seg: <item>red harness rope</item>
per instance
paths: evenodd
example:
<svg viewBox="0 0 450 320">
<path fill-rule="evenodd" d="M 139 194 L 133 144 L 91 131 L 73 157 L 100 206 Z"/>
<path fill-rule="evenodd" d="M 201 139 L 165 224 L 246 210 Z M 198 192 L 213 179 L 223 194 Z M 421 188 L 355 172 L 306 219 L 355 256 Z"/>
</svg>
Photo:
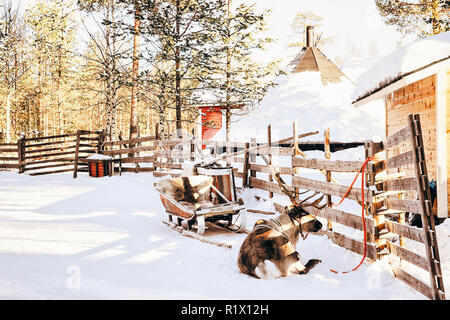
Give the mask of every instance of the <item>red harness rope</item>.
<svg viewBox="0 0 450 320">
<path fill-rule="evenodd" d="M 373 159 L 369 156 L 365 161 L 355 177 L 352 183 L 344 196 L 337 205 L 332 205 L 335 207 L 339 206 L 348 195 L 348 194 L 353 187 L 354 183 L 355 183 L 360 173 L 362 173 L 361 182 L 361 189 L 362 195 L 361 193 L 362 209 L 362 220 L 364 236 L 364 253 L 363 257 L 360 262 L 356 267 L 351 270 L 342 272 L 344 274 L 349 273 L 356 270 L 361 266 L 364 261 L 366 256 L 367 242 L 366 229 L 365 220 L 365 216 L 364 193 L 364 172 L 368 162 Z M 332 269 L 329 270 L 332 272 L 337 274 L 340 272 Z"/>
</svg>

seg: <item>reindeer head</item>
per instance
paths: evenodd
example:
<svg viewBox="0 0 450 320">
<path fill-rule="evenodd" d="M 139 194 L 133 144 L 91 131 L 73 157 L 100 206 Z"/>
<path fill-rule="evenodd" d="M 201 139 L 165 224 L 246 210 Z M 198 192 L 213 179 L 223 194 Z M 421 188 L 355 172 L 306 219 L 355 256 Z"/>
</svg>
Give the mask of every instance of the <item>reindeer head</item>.
<svg viewBox="0 0 450 320">
<path fill-rule="evenodd" d="M 325 206 L 319 206 L 318 203 L 323 199 L 324 195 L 317 199 L 311 203 L 307 203 L 306 200 L 316 195 L 318 193 L 314 193 L 313 195 L 304 200 L 299 203 L 296 203 L 285 208 L 286 212 L 291 218 L 291 219 L 295 220 L 299 223 L 300 231 L 309 232 L 315 232 L 319 231 L 322 227 L 322 223 L 304 209 L 306 207 L 311 206 L 319 210 Z"/>
<path fill-rule="evenodd" d="M 283 193 L 287 195 L 290 199 L 292 205 L 285 208 L 286 213 L 293 219 L 299 223 L 300 228 L 300 232 L 304 231 L 307 232 L 317 232 L 322 228 L 322 224 L 312 215 L 303 209 L 310 206 L 311 206 L 319 210 L 323 209 L 326 205 L 319 206 L 320 201 L 321 202 L 325 195 L 323 194 L 318 198 L 311 203 L 305 201 L 310 199 L 319 194 L 319 192 L 315 192 L 314 193 L 298 203 L 297 199 L 297 195 L 295 191 L 289 189 L 285 184 L 278 171 L 277 173 L 272 165 L 271 167 L 272 173 L 280 188 Z M 302 194 L 312 191 L 308 190 Z"/>
</svg>

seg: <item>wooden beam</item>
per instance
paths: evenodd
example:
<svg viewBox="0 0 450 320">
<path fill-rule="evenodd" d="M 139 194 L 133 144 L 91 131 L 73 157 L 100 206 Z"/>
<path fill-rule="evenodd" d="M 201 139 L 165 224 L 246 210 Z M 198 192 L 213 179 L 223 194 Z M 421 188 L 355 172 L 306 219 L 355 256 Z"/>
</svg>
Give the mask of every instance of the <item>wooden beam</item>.
<svg viewBox="0 0 450 320">
<path fill-rule="evenodd" d="M 292 167 L 300 167 L 320 170 L 336 172 L 358 172 L 363 164 L 363 161 L 351 161 L 331 160 L 309 159 L 294 157 L 292 160 Z"/>
<path fill-rule="evenodd" d="M 79 153 L 80 138 L 81 134 L 81 130 L 78 130 L 77 132 L 76 141 L 76 145 L 74 158 L 75 158 L 74 162 L 73 173 L 73 177 L 74 179 L 77 178 L 78 167 Z"/>
<path fill-rule="evenodd" d="M 334 195 L 334 196 L 343 197 L 346 193 L 349 187 L 344 185 L 337 184 L 324 182 L 301 177 L 293 176 L 292 179 L 292 186 L 301 189 L 311 189 L 322 193 Z M 361 192 L 361 188 L 353 187 L 351 191 L 349 191 L 346 199 L 358 201 L 362 201 Z M 372 192 L 369 190 L 365 190 L 365 200 L 369 202 L 371 201 L 371 196 Z"/>
<path fill-rule="evenodd" d="M 411 287 L 425 296 L 430 299 L 434 299 L 433 298 L 432 288 L 428 285 L 421 281 L 415 278 L 400 268 L 395 266 L 392 266 L 394 274 L 397 278 L 401 280 Z"/>
<path fill-rule="evenodd" d="M 417 266 L 427 271 L 429 271 L 429 267 L 428 262 L 426 258 L 420 255 L 395 244 L 389 241 L 386 241 L 388 249 L 389 249 L 390 253 Z"/>
</svg>

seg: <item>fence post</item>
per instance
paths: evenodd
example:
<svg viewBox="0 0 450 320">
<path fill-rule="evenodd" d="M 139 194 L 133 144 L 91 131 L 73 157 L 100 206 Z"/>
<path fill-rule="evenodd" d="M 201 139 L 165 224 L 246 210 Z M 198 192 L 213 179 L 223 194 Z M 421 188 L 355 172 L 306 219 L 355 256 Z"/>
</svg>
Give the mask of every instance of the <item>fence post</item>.
<svg viewBox="0 0 450 320">
<path fill-rule="evenodd" d="M 254 153 L 249 155 L 249 169 L 251 163 L 255 163 L 256 161 L 256 154 Z M 257 145 L 256 142 L 256 138 L 251 138 L 250 143 L 250 148 L 253 147 L 255 147 Z M 256 178 L 256 171 L 254 170 L 250 170 L 250 177 Z M 249 185 L 251 188 L 250 184 Z"/>
<path fill-rule="evenodd" d="M 18 148 L 18 173 L 24 173 L 25 169 L 24 171 L 25 150 L 25 136 L 21 136 L 18 140 L 17 142 Z"/>
<path fill-rule="evenodd" d="M 325 158 L 329 160 L 331 159 L 330 137 L 330 129 L 328 128 L 324 133 L 324 148 Z M 331 195 L 327 195 L 326 197 L 327 201 L 326 199 L 327 206 L 331 208 L 332 206 L 332 202 Z M 331 171 L 326 171 L 326 182 L 331 182 Z M 332 227 L 332 223 L 329 219 L 327 222 L 327 229 L 332 232 L 333 225 Z"/>
<path fill-rule="evenodd" d="M 269 124 L 267 128 L 267 134 L 268 142 L 267 140 L 269 150 L 270 150 L 271 146 L 271 125 Z M 267 164 L 272 165 L 272 156 L 270 152 L 269 152 L 268 157 L 269 163 Z M 270 174 L 269 177 L 269 181 L 272 182 L 273 180 L 272 174 Z M 273 192 L 270 192 L 269 190 L 269 198 L 273 198 Z"/>
<path fill-rule="evenodd" d="M 249 165 L 249 151 L 247 150 L 244 155 L 243 175 L 242 182 L 242 187 L 244 188 L 248 187 Z M 248 149 L 250 145 L 248 142 L 246 142 L 244 148 L 247 149 Z"/>
<path fill-rule="evenodd" d="M 76 137 L 75 155 L 74 164 L 73 179 L 77 178 L 78 165 L 79 157 L 79 150 L 80 142 L 81 130 L 77 130 Z"/>
<path fill-rule="evenodd" d="M 375 227 L 373 232 L 367 232 L 366 234 L 368 242 L 376 244 L 377 249 L 377 253 L 379 257 L 381 252 L 386 246 L 386 239 L 380 239 L 380 231 L 385 228 L 385 221 L 384 216 L 376 213 L 372 203 L 366 201 L 365 206 L 366 210 L 366 215 L 372 214 L 372 216 L 375 222 Z M 370 186 L 375 186 L 375 173 L 370 173 L 368 169 L 365 173 L 365 186 L 368 190 Z M 374 150 L 374 142 L 365 142 L 365 156 L 366 160 L 369 156 L 374 156 L 373 150 Z"/>
<path fill-rule="evenodd" d="M 298 155 L 299 155 L 298 139 L 297 126 L 297 118 L 296 118 L 293 124 L 293 149 L 294 147 L 293 157 L 295 157 Z M 295 196 L 295 198 L 298 198 L 299 194 L 299 190 L 298 188 L 294 188 Z M 294 168 L 294 175 L 298 175 L 299 173 L 299 168 Z M 292 160 L 291 158 L 291 162 L 292 164 Z"/>
<path fill-rule="evenodd" d="M 97 153 L 100 154 L 102 153 L 103 145 L 105 137 L 105 131 L 106 130 L 102 129 L 99 134 L 99 138 L 97 150 Z"/>
</svg>

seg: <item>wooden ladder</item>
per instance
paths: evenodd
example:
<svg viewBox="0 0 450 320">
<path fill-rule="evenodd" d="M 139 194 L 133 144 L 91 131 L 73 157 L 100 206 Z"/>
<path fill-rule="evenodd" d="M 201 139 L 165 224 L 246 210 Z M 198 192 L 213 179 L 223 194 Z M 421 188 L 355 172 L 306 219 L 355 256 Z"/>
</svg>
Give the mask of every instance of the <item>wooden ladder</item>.
<svg viewBox="0 0 450 320">
<path fill-rule="evenodd" d="M 438 300 L 445 300 L 444 288 L 439 251 L 437 243 L 437 238 L 434 217 L 432 213 L 432 206 L 425 156 L 420 119 L 418 114 L 413 115 L 409 113 L 408 118 L 408 123 L 410 129 L 414 168 L 416 173 L 417 187 L 421 209 L 421 215 L 424 235 L 425 239 L 426 253 L 429 266 L 430 284 L 431 284 L 433 299 Z"/>
</svg>

